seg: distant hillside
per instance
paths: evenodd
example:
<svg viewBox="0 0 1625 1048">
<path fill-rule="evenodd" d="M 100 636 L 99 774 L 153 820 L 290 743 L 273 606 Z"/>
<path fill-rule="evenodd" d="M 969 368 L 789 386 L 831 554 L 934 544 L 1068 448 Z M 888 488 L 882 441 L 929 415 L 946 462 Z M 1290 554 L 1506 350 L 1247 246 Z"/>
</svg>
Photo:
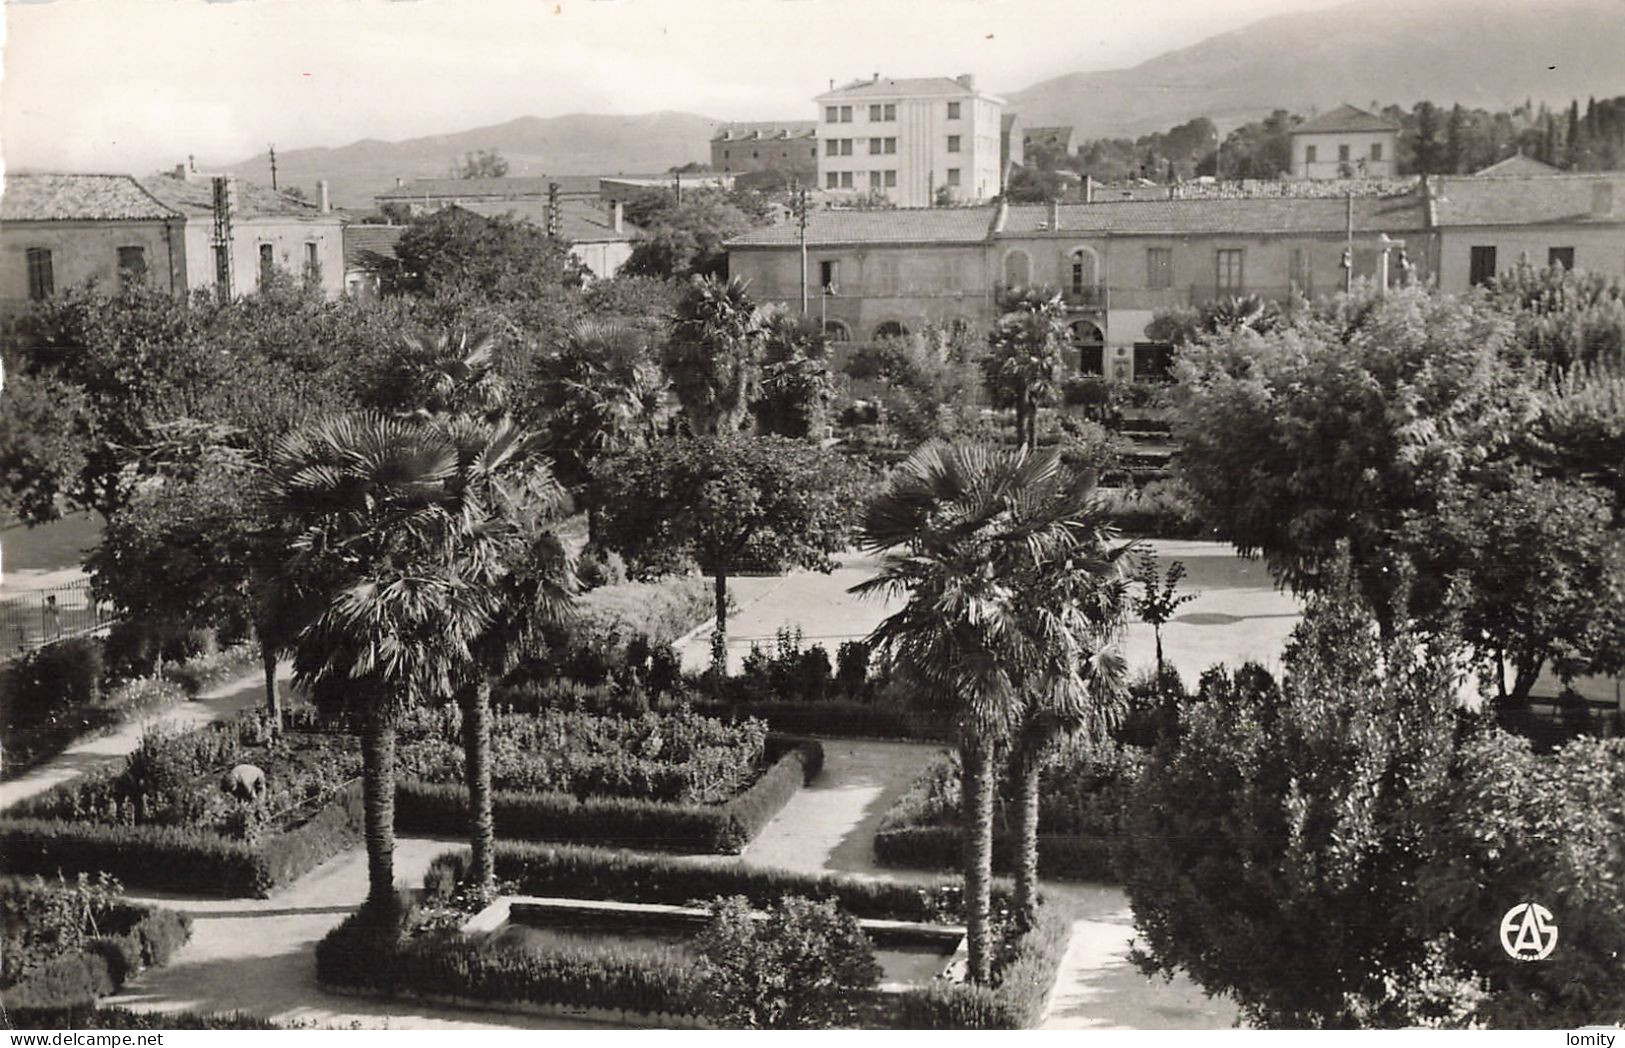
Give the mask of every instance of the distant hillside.
<svg viewBox="0 0 1625 1048">
<path fill-rule="evenodd" d="M 1167 128 L 1204 114 L 1226 129 L 1279 107 L 1305 113 L 1347 102 L 1366 108 L 1373 100 L 1409 106 L 1419 100 L 1508 109 L 1530 97 L 1555 103 L 1625 93 L 1625 4 L 1614 0 L 1362 0 L 1344 7 L 1273 17 L 1160 56 L 1131 69 L 1065 75 L 1006 95 L 1026 126 L 1073 125 L 1079 137 L 1132 136 Z"/>
<path fill-rule="evenodd" d="M 511 175 L 653 173 L 694 160 L 709 160 L 709 138 L 718 121 L 688 113 L 662 112 L 627 116 L 575 114 L 549 118 L 524 117 L 499 125 L 396 142 L 366 139 L 342 147 L 278 150 L 278 185 L 300 187 L 313 195 L 316 180 L 327 179 L 334 206 L 370 208 L 374 194 L 394 185 L 395 178 L 446 177 L 466 153 L 492 148 L 508 159 Z M 268 156 L 264 154 L 223 168 L 256 181 L 269 182 Z"/>
</svg>

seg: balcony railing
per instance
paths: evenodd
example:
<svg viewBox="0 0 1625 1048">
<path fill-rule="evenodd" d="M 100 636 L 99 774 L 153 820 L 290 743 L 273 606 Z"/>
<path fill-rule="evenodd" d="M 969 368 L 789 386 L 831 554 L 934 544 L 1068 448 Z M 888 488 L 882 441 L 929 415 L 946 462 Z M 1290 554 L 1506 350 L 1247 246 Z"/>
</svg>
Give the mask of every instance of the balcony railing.
<svg viewBox="0 0 1625 1048">
<path fill-rule="evenodd" d="M 1067 306 L 1075 308 L 1094 309 L 1105 309 L 1107 304 L 1107 290 L 1104 285 L 1080 286 L 1073 285 L 1063 288 L 1062 293 L 1063 300 Z"/>
</svg>

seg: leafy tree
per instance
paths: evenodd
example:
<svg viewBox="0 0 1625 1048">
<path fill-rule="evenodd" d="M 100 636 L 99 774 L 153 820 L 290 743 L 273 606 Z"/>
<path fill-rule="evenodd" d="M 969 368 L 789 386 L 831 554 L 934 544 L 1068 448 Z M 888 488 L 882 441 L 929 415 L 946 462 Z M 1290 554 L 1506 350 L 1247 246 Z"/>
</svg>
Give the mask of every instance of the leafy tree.
<svg viewBox="0 0 1625 1048">
<path fill-rule="evenodd" d="M 665 204 L 670 198 L 663 195 L 657 198 L 662 206 L 642 208 L 639 213 L 646 237 L 638 243 L 622 268 L 626 274 L 685 279 L 695 275 L 723 278 L 727 275 L 726 241 L 747 231 L 758 223 L 753 216 L 720 193 L 685 193 L 682 203 Z"/>
<path fill-rule="evenodd" d="M 1175 366 L 1176 433 L 1183 444 L 1178 468 L 1201 516 L 1245 555 L 1263 554 L 1277 579 L 1300 591 L 1315 589 L 1342 542 L 1349 544 L 1357 583 L 1385 615 L 1396 594 L 1399 527 L 1408 513 L 1431 513 L 1445 483 L 1505 456 L 1531 413 L 1521 377 L 1507 362 L 1512 327 L 1501 313 L 1474 301 L 1433 296 L 1420 288 L 1354 297 L 1299 312 L 1291 323 L 1262 335 L 1244 327 L 1184 348 Z"/>
<path fill-rule="evenodd" d="M 859 531 L 859 548 L 884 553 L 878 574 L 853 588 L 855 593 L 906 597 L 906 604 L 876 627 L 868 641 L 888 658 L 896 676 L 911 686 L 921 701 L 954 717 L 962 768 L 965 909 L 970 980 L 985 983 L 992 977 L 991 875 L 993 807 L 998 760 L 1027 714 L 1020 689 L 1022 668 L 1036 665 L 1028 644 L 1026 609 L 1014 580 L 1025 569 L 1071 547 L 1079 537 L 1075 509 L 1087 497 L 1085 480 L 1068 476 L 1054 453 L 935 442 L 922 447 L 895 469 L 885 490 L 869 501 Z"/>
<path fill-rule="evenodd" d="M 726 1028 L 765 1029 L 806 1029 L 850 1026 L 857 1018 L 857 995 L 875 989 L 883 972 L 874 959 L 871 943 L 852 916 L 838 909 L 832 900 L 818 902 L 794 896 L 784 897 L 759 920 L 745 896 L 715 899 L 709 924 L 695 943 L 702 960 L 703 994 L 711 1003 L 716 1021 Z"/>
<path fill-rule="evenodd" d="M 1142 621 L 1154 628 L 1157 680 L 1163 680 L 1164 663 L 1161 628 L 1170 621 L 1178 608 L 1196 599 L 1197 594 L 1176 592 L 1185 574 L 1185 564 L 1177 560 L 1170 563 L 1165 576 L 1159 574 L 1155 557 L 1148 553 L 1140 558 L 1134 580 L 1140 587 L 1140 594 L 1133 598 L 1133 609 Z"/>
<path fill-rule="evenodd" d="M 590 482 L 592 465 L 601 456 L 648 444 L 662 427 L 666 414 L 662 401 L 666 382 L 655 355 L 657 335 L 648 327 L 618 320 L 585 320 L 574 326 L 555 352 L 540 356 L 535 363 L 534 390 L 535 403 L 560 479 L 577 488 Z"/>
<path fill-rule="evenodd" d="M 510 166 L 507 160 L 495 149 L 484 149 L 466 153 L 460 173 L 461 179 L 502 178 L 508 174 Z"/>
<path fill-rule="evenodd" d="M 827 363 L 825 340 L 815 321 L 782 309 L 775 308 L 764 312 L 763 322 L 765 328 L 759 397 L 751 406 L 760 432 L 791 437 L 820 437 L 828 430 L 831 406 L 836 394 Z"/>
<path fill-rule="evenodd" d="M 89 454 L 90 407 L 78 389 L 47 374 L 34 375 L 8 368 L 3 410 L 0 414 L 0 516 L 14 516 L 32 525 L 58 519 L 63 502 L 79 487 Z"/>
<path fill-rule="evenodd" d="M 1556 378 L 1536 395 L 1537 415 L 1525 438 L 1527 445 L 1522 454 L 1546 473 L 1599 486 L 1613 493 L 1613 528 L 1625 528 L 1625 373 L 1596 369 L 1575 369 Z"/>
<path fill-rule="evenodd" d="M 1618 278 L 1598 273 L 1571 272 L 1558 265 L 1541 271 L 1525 263 L 1491 281 L 1490 299 L 1513 320 L 1518 341 L 1531 359 L 1561 372 L 1578 367 L 1625 371 L 1625 290 Z"/>
<path fill-rule="evenodd" d="M 1421 173 L 1439 173 L 1443 166 L 1442 162 L 1438 108 L 1432 103 L 1425 100 L 1417 103 L 1414 110 L 1416 126 L 1413 149 L 1415 158 L 1416 170 Z"/>
<path fill-rule="evenodd" d="M 536 302 L 568 297 L 585 282 L 585 270 L 569 253 L 567 246 L 533 225 L 504 216 L 489 218 L 455 207 L 450 207 L 415 217 L 396 243 L 395 260 L 380 273 L 381 290 L 387 295 L 408 294 L 430 297 L 465 297 L 492 303 Z"/>
<path fill-rule="evenodd" d="M 856 347 L 843 371 L 851 378 L 881 383 L 885 387 L 879 399 L 889 420 L 909 448 L 932 439 L 951 437 L 972 426 L 978 421 L 970 406 L 981 380 L 978 366 L 970 361 L 984 350 L 985 341 L 968 333 L 939 329 L 929 329 L 902 337 L 885 339 Z"/>
<path fill-rule="evenodd" d="M 716 620 L 713 647 L 719 673 L 725 653 L 729 576 L 744 567 L 782 571 L 795 567 L 830 571 L 829 555 L 845 547 L 859 477 L 843 458 L 805 442 L 786 438 L 727 435 L 683 437 L 601 459 L 595 467 L 600 518 L 597 541 L 623 555 L 631 567 L 643 574 L 660 574 L 694 561 L 715 580 Z"/>
<path fill-rule="evenodd" d="M 764 331 L 761 315 L 742 281 L 695 276 L 678 306 L 662 356 L 662 363 L 682 410 L 687 430 L 694 435 L 717 435 L 737 432 L 745 421 L 758 390 Z"/>
<path fill-rule="evenodd" d="M 982 362 L 983 376 L 996 407 L 1014 407 L 1017 442 L 1029 447 L 1035 446 L 1038 407 L 1051 401 L 1058 389 L 1058 378 L 1064 363 L 1061 350 L 1069 340 L 1065 309 L 1058 292 L 1045 288 L 1008 290 L 1001 303 L 1004 312 L 989 338 L 989 350 Z"/>
</svg>

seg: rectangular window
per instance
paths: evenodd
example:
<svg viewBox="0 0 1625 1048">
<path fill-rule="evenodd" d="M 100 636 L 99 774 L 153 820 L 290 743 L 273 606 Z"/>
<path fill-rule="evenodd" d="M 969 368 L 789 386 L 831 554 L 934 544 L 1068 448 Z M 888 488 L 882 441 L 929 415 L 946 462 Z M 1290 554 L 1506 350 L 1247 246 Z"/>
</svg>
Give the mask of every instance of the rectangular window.
<svg viewBox="0 0 1625 1048">
<path fill-rule="evenodd" d="M 1305 153 L 1305 159 L 1307 163 L 1316 163 L 1318 158 L 1318 150 L 1316 145 L 1307 145 Z"/>
<path fill-rule="evenodd" d="M 1347 162 L 1350 158 L 1350 147 L 1345 144 L 1338 146 L 1338 158 L 1340 162 Z"/>
<path fill-rule="evenodd" d="M 838 107 L 834 106 L 827 106 L 825 112 L 825 122 L 830 123 L 834 123 L 838 122 Z"/>
<path fill-rule="evenodd" d="M 840 155 L 845 156 L 853 155 L 854 143 L 854 139 L 842 139 Z"/>
<path fill-rule="evenodd" d="M 887 170 L 885 173 L 885 186 L 888 188 L 895 188 L 897 185 L 897 174 L 896 170 Z"/>
<path fill-rule="evenodd" d="M 961 112 L 961 103 L 957 102 L 949 102 L 947 105 L 947 119 L 953 120 L 960 118 Z"/>
<path fill-rule="evenodd" d="M 1172 267 L 1171 248 L 1147 248 L 1147 288 L 1168 288 L 1172 286 Z"/>
<path fill-rule="evenodd" d="M 1565 271 L 1574 271 L 1574 247 L 1554 247 L 1549 249 L 1548 256 L 1548 266 L 1553 267 L 1561 265 Z"/>
<path fill-rule="evenodd" d="M 259 269 L 260 281 L 262 285 L 270 281 L 275 268 L 273 244 L 263 243 L 258 246 Z"/>
<path fill-rule="evenodd" d="M 876 137 L 869 139 L 869 151 L 870 155 L 881 155 L 883 152 L 884 139 Z"/>
<path fill-rule="evenodd" d="M 826 174 L 826 188 L 831 189 L 839 188 L 838 173 L 831 171 Z"/>
<path fill-rule="evenodd" d="M 118 261 L 118 270 L 121 287 L 144 281 L 147 270 L 144 246 L 122 246 L 117 249 Z"/>
<path fill-rule="evenodd" d="M 848 123 L 852 122 L 853 116 L 853 106 L 840 106 L 840 123 Z"/>
<path fill-rule="evenodd" d="M 1370 152 L 1370 159 L 1374 161 L 1381 161 L 1383 158 L 1383 147 L 1381 143 L 1373 143 Z"/>
<path fill-rule="evenodd" d="M 1469 279 L 1471 285 L 1477 286 L 1486 284 L 1496 276 L 1496 246 L 1470 246 Z"/>
<path fill-rule="evenodd" d="M 48 248 L 27 248 L 26 253 L 26 261 L 30 299 L 36 301 L 47 299 L 54 294 L 54 273 L 52 253 Z"/>
<path fill-rule="evenodd" d="M 839 139 L 827 139 L 825 145 L 825 151 L 827 156 L 835 156 L 839 155 Z"/>
<path fill-rule="evenodd" d="M 838 287 L 838 261 L 832 260 L 825 260 L 820 262 L 820 287 L 824 293 L 833 295 L 837 293 Z"/>
<path fill-rule="evenodd" d="M 959 168 L 951 168 L 947 170 L 947 185 L 956 187 L 961 185 L 961 173 Z"/>
<path fill-rule="evenodd" d="M 896 121 L 896 104 L 886 104 L 884 107 L 884 121 Z"/>
<path fill-rule="evenodd" d="M 951 153 L 956 153 L 960 152 L 961 136 L 956 135 L 952 135 L 947 137 L 947 151 Z"/>
<path fill-rule="evenodd" d="M 305 269 L 307 273 L 314 273 L 319 267 L 318 242 L 306 242 L 305 247 Z"/>
<path fill-rule="evenodd" d="M 883 120 L 883 106 L 878 104 L 869 105 L 869 120 L 872 122 L 879 122 Z"/>
<path fill-rule="evenodd" d="M 840 172 L 841 188 L 853 188 L 854 184 L 854 179 L 853 172 L 850 171 Z"/>
<path fill-rule="evenodd" d="M 1216 288 L 1222 291 L 1240 291 L 1244 288 L 1243 253 L 1242 249 L 1221 249 L 1216 252 Z"/>
</svg>

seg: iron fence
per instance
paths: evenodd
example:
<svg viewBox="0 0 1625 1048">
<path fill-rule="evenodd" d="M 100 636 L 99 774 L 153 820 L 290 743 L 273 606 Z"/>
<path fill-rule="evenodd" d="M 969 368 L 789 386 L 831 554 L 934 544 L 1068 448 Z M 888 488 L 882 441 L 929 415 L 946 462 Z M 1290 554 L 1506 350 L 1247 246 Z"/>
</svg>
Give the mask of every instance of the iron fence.
<svg viewBox="0 0 1625 1048">
<path fill-rule="evenodd" d="M 87 580 L 61 586 L 29 591 L 8 597 L 0 597 L 0 662 L 33 648 L 93 632 L 111 624 L 115 619 L 112 609 L 94 601 Z"/>
</svg>

